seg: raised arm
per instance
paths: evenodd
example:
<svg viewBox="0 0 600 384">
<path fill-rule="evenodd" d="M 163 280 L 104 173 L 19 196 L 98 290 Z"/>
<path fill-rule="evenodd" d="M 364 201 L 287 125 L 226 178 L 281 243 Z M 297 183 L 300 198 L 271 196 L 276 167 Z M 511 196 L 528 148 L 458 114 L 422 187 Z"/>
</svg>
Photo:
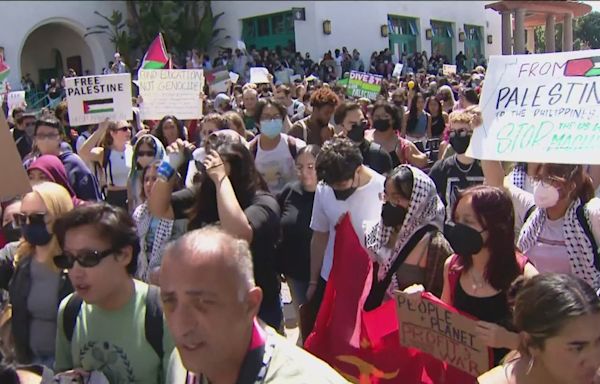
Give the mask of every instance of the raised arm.
<svg viewBox="0 0 600 384">
<path fill-rule="evenodd" d="M 108 121 L 104 121 L 98 125 L 98 129 L 84 142 L 79 151 L 80 157 L 85 161 L 89 163 L 98 163 L 102 165 L 104 150 L 103 148 L 99 146 L 102 139 L 106 133 L 109 123 Z"/>
</svg>

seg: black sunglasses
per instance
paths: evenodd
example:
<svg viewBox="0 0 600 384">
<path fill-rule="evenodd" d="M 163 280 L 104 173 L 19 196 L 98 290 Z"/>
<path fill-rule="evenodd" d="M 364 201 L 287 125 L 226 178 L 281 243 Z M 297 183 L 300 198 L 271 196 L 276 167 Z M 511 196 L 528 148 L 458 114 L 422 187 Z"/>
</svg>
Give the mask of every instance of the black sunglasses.
<svg viewBox="0 0 600 384">
<path fill-rule="evenodd" d="M 97 266 L 101 261 L 103 259 L 117 251 L 117 250 L 112 248 L 104 251 L 86 250 L 81 250 L 77 256 L 69 252 L 65 251 L 60 255 L 54 257 L 53 261 L 56 267 L 60 269 L 72 269 L 76 260 L 81 267 L 88 268 Z"/>
<path fill-rule="evenodd" d="M 123 127 L 122 127 L 114 129 L 115 132 L 120 131 L 124 132 L 129 131 L 133 128 L 130 126 L 125 126 Z"/>
<path fill-rule="evenodd" d="M 34 213 L 30 214 L 16 213 L 13 216 L 13 221 L 16 227 L 20 227 L 25 225 L 29 223 L 34 225 L 39 224 L 46 224 L 46 213 Z"/>
<path fill-rule="evenodd" d="M 142 157 L 145 156 L 149 157 L 153 157 L 155 156 L 155 152 L 153 151 L 138 151 L 138 157 Z"/>
</svg>

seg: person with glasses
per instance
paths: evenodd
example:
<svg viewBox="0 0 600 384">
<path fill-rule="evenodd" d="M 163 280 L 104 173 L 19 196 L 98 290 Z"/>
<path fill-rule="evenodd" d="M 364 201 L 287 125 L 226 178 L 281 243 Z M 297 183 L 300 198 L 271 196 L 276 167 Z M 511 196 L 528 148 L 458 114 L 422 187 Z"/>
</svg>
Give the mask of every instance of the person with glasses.
<svg viewBox="0 0 600 384">
<path fill-rule="evenodd" d="M 63 142 L 64 136 L 61 124 L 56 118 L 49 116 L 36 121 L 34 132 L 34 149 L 30 157 L 24 161 L 24 166 L 27 170 L 36 159 L 44 155 L 50 155 L 58 157 L 63 164 L 74 192 L 79 199 L 86 201 L 97 201 L 101 199 L 101 195 L 96 178 L 82 159 L 78 155 L 73 153 L 69 145 Z"/>
<path fill-rule="evenodd" d="M 64 376 L 87 377 L 99 370 L 111 384 L 139 383 L 150 384 L 164 383 L 169 357 L 173 349 L 173 342 L 163 320 L 158 288 L 134 279 L 140 247 L 134 222 L 124 209 L 104 203 L 96 203 L 80 207 L 64 215 L 55 222 L 54 229 L 63 253 L 53 259 L 59 269 L 67 271 L 75 292 L 61 302 L 58 317 L 55 371 Z"/>
<path fill-rule="evenodd" d="M 128 121 L 123 120 L 121 121 L 107 121 L 100 123 L 98 128 L 95 133 L 91 135 L 81 148 L 80 153 L 81 157 L 89 163 L 94 165 L 96 176 L 100 179 L 105 198 L 108 203 L 122 208 L 127 209 L 128 193 L 127 185 L 132 166 L 133 154 L 133 149 L 130 143 L 132 126 Z"/>
<path fill-rule="evenodd" d="M 128 187 L 128 201 L 129 211 L 132 212 L 143 202 L 142 194 L 143 188 L 143 179 L 140 175 L 146 166 L 157 160 L 162 161 L 166 156 L 166 152 L 165 148 L 160 140 L 154 136 L 149 134 L 144 134 L 136 142 L 133 148 L 133 153 L 132 166 L 129 174 Z"/>
<path fill-rule="evenodd" d="M 13 215 L 14 225 L 21 230 L 21 241 L 7 244 L 0 252 L 0 288 L 8 290 L 12 309 L 12 333 L 18 364 L 41 364 L 51 368 L 55 358 L 55 338 L 57 326 L 57 309 L 61 300 L 73 291 L 72 286 L 65 273 L 53 264 L 53 257 L 62 252 L 51 226 L 57 218 L 73 209 L 72 197 L 62 186 L 49 182 L 43 182 L 33 186 L 33 191 L 23 197 L 19 212 Z"/>
<path fill-rule="evenodd" d="M 35 117 L 32 115 L 26 115 L 24 109 L 21 107 L 15 107 L 12 112 L 12 118 L 15 126 L 11 130 L 12 136 L 14 140 L 21 159 L 23 159 L 31 152 L 33 141 L 33 131 L 35 124 Z"/>
</svg>

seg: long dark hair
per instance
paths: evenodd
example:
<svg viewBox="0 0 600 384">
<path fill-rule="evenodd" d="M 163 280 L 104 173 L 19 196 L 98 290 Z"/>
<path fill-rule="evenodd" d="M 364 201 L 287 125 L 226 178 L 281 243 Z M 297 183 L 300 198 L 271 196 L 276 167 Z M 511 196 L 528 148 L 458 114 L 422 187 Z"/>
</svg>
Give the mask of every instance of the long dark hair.
<svg viewBox="0 0 600 384">
<path fill-rule="evenodd" d="M 384 100 L 379 100 L 372 106 L 371 116 L 373 116 L 376 110 L 380 108 L 383 108 L 387 114 L 391 115 L 391 125 L 394 131 L 400 131 L 402 123 L 403 113 L 401 110 L 394 105 Z"/>
<path fill-rule="evenodd" d="M 437 97 L 433 96 L 430 96 L 425 102 L 425 108 L 424 110 L 430 114 L 433 120 L 434 119 L 439 118 L 443 118 L 443 112 L 442 106 L 440 101 Z M 434 116 L 432 112 L 430 110 L 429 105 L 432 100 L 438 107 L 438 115 Z"/>
<path fill-rule="evenodd" d="M 407 132 L 409 133 L 414 131 L 418 122 L 417 109 L 417 101 L 419 98 L 423 98 L 424 102 L 426 100 L 424 95 L 420 92 L 416 92 L 413 97 L 410 106 L 409 114 L 407 122 Z"/>
<path fill-rule="evenodd" d="M 392 170 L 392 172 L 386 177 L 386 183 L 390 182 L 403 198 L 411 201 L 412 192 L 414 184 L 414 176 L 410 168 L 406 166 L 401 165 Z"/>
<path fill-rule="evenodd" d="M 183 123 L 179 120 L 173 115 L 167 115 L 162 118 L 152 134 L 160 140 L 166 148 L 168 146 L 168 142 L 164 136 L 163 127 L 167 120 L 172 120 L 177 128 L 178 134 L 178 138 L 183 139 L 181 140 L 186 140 L 186 137 Z"/>
<path fill-rule="evenodd" d="M 485 268 L 484 277 L 495 290 L 506 291 L 514 280 L 522 273 L 516 258 L 515 237 L 514 227 L 515 219 L 512 201 L 508 194 L 502 189 L 483 185 L 479 185 L 468 189 L 460 194 L 453 209 L 452 217 L 455 221 L 457 207 L 460 200 L 468 197 L 472 198 L 471 205 L 478 221 L 488 232 L 488 239 L 484 245 L 489 251 L 489 259 Z M 473 264 L 472 256 L 465 256 L 459 255 L 459 264 L 467 271 Z"/>
<path fill-rule="evenodd" d="M 252 154 L 240 141 L 235 141 L 228 137 L 216 134 L 211 134 L 206 141 L 206 150 L 208 154 L 213 149 L 221 156 L 222 160 L 228 163 L 230 170 L 229 178 L 233 187 L 236 197 L 242 209 L 247 208 L 258 191 L 269 191 L 266 183 L 255 166 Z M 199 187 L 195 195 L 195 204 L 189 213 L 190 218 L 189 229 L 196 229 L 208 224 L 219 222 L 216 197 L 216 186 L 206 174 L 205 170 L 201 170 L 202 174 Z"/>
</svg>

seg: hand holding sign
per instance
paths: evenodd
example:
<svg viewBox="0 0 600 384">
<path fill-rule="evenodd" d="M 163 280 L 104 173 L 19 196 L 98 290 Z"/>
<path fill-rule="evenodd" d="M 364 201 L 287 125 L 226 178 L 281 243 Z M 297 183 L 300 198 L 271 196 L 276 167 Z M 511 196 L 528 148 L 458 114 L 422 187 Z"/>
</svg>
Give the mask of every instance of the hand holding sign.
<svg viewBox="0 0 600 384">
<path fill-rule="evenodd" d="M 517 334 L 510 332 L 504 328 L 496 324 L 482 321 L 478 321 L 476 331 L 481 340 L 489 347 L 494 348 L 505 348 L 515 350 L 519 348 L 519 338 Z"/>
</svg>

